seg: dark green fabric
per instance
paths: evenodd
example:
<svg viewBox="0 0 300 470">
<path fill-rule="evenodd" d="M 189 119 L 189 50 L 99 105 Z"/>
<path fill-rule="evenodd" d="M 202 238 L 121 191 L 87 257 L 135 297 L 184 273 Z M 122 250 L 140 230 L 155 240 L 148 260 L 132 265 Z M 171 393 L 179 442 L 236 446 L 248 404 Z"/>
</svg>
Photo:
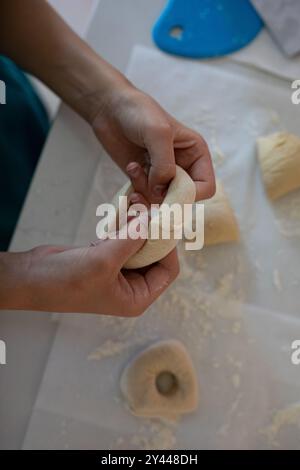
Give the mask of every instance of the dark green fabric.
<svg viewBox="0 0 300 470">
<path fill-rule="evenodd" d="M 0 105 L 0 252 L 7 249 L 21 210 L 27 192 L 39 157 L 46 138 L 49 127 L 49 121 L 45 109 L 24 73 L 14 64 L 9 60 L 0 56 L 0 79 L 6 84 L 6 104 Z"/>
</svg>

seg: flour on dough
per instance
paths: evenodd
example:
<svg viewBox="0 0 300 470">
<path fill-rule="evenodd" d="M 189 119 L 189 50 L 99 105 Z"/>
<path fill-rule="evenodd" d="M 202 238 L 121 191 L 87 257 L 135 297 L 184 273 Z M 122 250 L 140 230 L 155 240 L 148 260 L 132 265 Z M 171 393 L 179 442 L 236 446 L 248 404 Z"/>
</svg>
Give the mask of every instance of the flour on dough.
<svg viewBox="0 0 300 470">
<path fill-rule="evenodd" d="M 154 344 L 143 351 L 129 364 L 123 373 L 121 379 L 121 389 L 132 413 L 136 416 L 175 419 L 180 415 L 194 411 L 197 407 L 198 403 L 198 386 L 197 377 L 191 360 L 188 353 L 184 347 L 179 341 L 173 340 L 166 340 Z"/>
<path fill-rule="evenodd" d="M 268 136 L 259 138 L 257 142 L 258 154 L 258 158 L 266 191 L 270 199 L 274 200 L 300 187 L 300 137 L 286 132 L 281 132 Z"/>
</svg>

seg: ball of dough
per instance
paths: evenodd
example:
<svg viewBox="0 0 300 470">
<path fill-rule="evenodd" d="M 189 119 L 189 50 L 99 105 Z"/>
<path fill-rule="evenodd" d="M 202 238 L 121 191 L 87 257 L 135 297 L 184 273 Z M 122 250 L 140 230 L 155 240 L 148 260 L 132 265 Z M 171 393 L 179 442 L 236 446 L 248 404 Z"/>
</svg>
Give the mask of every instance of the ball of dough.
<svg viewBox="0 0 300 470">
<path fill-rule="evenodd" d="M 204 220 L 204 243 L 206 246 L 239 241 L 240 235 L 238 223 L 228 197 L 220 180 L 216 180 L 216 193 L 212 198 L 203 202 L 205 207 Z M 193 230 L 195 233 L 196 227 L 195 220 L 193 218 Z"/>
<path fill-rule="evenodd" d="M 258 158 L 266 191 L 270 199 L 274 200 L 300 187 L 300 137 L 286 132 L 282 132 L 268 136 L 259 138 L 257 142 L 258 154 Z"/>
<path fill-rule="evenodd" d="M 136 269 L 144 267 L 159 261 L 169 254 L 177 245 L 179 240 L 172 236 L 172 227 L 170 239 L 164 239 L 161 230 L 159 230 L 160 238 L 151 238 L 152 229 L 155 227 L 161 227 L 162 214 L 159 210 L 158 214 L 153 217 L 150 222 L 148 239 L 140 250 L 128 260 L 124 267 L 127 269 Z M 178 204 L 183 208 L 185 204 L 190 204 L 194 203 L 196 195 L 196 189 L 194 181 L 191 178 L 181 167 L 176 166 L 176 175 L 170 184 L 163 203 L 170 206 L 174 204 Z M 115 196 L 112 202 L 116 209 L 117 216 L 118 218 L 119 196 L 129 196 L 133 190 L 132 186 L 129 181 Z M 107 225 L 109 227 L 114 225 L 114 220 L 110 220 Z M 177 226 L 176 231 L 179 230 Z"/>
<path fill-rule="evenodd" d="M 198 402 L 198 386 L 197 377 L 191 360 L 184 346 L 178 340 L 167 340 L 156 343 L 143 351 L 127 366 L 122 375 L 120 384 L 122 392 L 127 401 L 131 412 L 135 415 L 143 417 L 152 417 L 174 419 L 179 415 L 192 412 L 197 408 Z"/>
</svg>

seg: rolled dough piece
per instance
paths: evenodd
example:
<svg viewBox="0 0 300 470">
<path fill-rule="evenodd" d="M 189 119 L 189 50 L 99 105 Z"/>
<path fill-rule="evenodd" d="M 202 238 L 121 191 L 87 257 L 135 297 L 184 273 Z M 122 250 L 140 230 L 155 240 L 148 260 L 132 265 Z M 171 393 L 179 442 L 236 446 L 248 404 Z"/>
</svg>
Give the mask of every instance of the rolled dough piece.
<svg viewBox="0 0 300 470">
<path fill-rule="evenodd" d="M 127 401 L 131 412 L 135 415 L 145 417 L 152 417 L 174 419 L 179 415 L 189 413 L 195 410 L 198 405 L 198 385 L 196 373 L 190 357 L 182 343 L 176 340 L 164 340 L 149 347 L 140 353 L 127 367 L 122 374 L 120 384 L 122 393 Z"/>
<path fill-rule="evenodd" d="M 228 197 L 220 180 L 216 180 L 216 193 L 212 198 L 203 202 L 205 207 L 204 224 L 204 243 L 206 246 L 239 241 L 240 235 L 238 223 Z M 195 220 L 193 217 L 193 230 L 195 233 L 196 227 Z"/>
<path fill-rule="evenodd" d="M 258 158 L 266 191 L 270 199 L 274 200 L 296 189 L 300 188 L 300 137 L 286 132 L 282 132 L 259 138 L 257 142 L 258 154 Z"/>
<path fill-rule="evenodd" d="M 214 197 L 204 202 L 205 210 L 205 224 L 204 228 L 205 244 L 206 246 L 239 241 L 240 235 L 238 223 L 228 197 L 220 180 L 217 180 L 216 185 L 216 192 Z"/>
<path fill-rule="evenodd" d="M 162 237 L 157 239 L 151 239 L 150 234 L 152 229 L 156 226 L 161 227 L 161 222 L 162 218 L 160 212 L 151 219 L 149 226 L 149 236 L 143 247 L 132 257 L 127 262 L 123 267 L 127 269 L 135 269 L 147 266 L 160 260 L 169 254 L 175 247 L 178 243 L 179 240 L 171 236 L 170 239 L 163 239 Z M 196 195 L 196 189 L 195 184 L 188 174 L 180 167 L 176 165 L 176 175 L 170 184 L 165 198 L 163 202 L 165 204 L 172 205 L 176 203 L 181 205 L 182 208 L 186 204 L 190 204 L 194 203 Z M 117 211 L 117 218 L 118 216 L 118 212 L 119 196 L 128 196 L 132 193 L 133 188 L 130 182 L 127 182 L 115 196 L 112 202 L 114 204 Z M 111 226 L 114 221 L 108 221 L 108 227 Z M 160 229 L 159 233 L 162 233 Z"/>
</svg>

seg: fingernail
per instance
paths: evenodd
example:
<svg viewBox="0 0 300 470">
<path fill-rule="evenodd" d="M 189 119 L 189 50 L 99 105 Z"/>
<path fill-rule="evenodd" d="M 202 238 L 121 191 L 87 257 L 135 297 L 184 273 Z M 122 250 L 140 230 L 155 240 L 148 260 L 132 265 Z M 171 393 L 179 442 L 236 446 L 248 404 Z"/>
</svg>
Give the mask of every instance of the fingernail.
<svg viewBox="0 0 300 470">
<path fill-rule="evenodd" d="M 140 196 L 136 193 L 134 193 L 130 196 L 129 201 L 131 203 L 138 203 L 140 200 Z"/>
<path fill-rule="evenodd" d="M 159 286 L 156 286 L 158 287 L 154 290 L 157 292 L 161 291 L 166 289 L 170 283 L 170 281 L 168 280 L 163 281 Z"/>
<path fill-rule="evenodd" d="M 165 192 L 167 188 L 165 185 L 158 185 L 154 187 L 153 191 L 154 195 L 158 196 L 162 196 Z"/>
<path fill-rule="evenodd" d="M 127 166 L 127 171 L 130 176 L 137 177 L 139 173 L 139 165 L 135 163 L 132 163 Z"/>
</svg>

